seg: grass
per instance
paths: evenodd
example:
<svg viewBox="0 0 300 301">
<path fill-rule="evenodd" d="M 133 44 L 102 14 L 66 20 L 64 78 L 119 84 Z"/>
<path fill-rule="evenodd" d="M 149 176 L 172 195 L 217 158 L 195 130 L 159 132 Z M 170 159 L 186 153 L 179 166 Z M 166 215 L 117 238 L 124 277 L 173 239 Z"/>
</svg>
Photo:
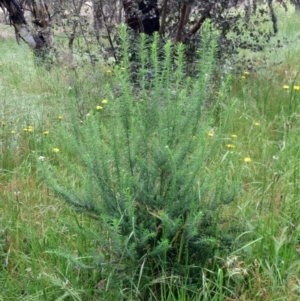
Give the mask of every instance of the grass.
<svg viewBox="0 0 300 301">
<path fill-rule="evenodd" d="M 103 69 L 98 75 L 93 75 L 88 69 L 75 73 L 68 69 L 56 67 L 47 72 L 35 66 L 30 51 L 23 45 L 18 47 L 13 39 L 1 41 L 0 85 L 0 207 L 0 300 L 100 300 L 109 282 L 113 283 L 115 275 L 103 281 L 95 268 L 95 261 L 100 260 L 101 246 L 97 245 L 99 230 L 93 220 L 69 208 L 60 200 L 56 198 L 37 173 L 36 157 L 47 157 L 57 167 L 65 160 L 64 153 L 72 154 L 61 134 L 61 127 L 70 127 L 72 122 L 72 106 L 76 106 L 82 120 L 96 108 L 102 100 L 111 97 L 104 84 L 113 81 L 113 77 Z M 238 179 L 241 184 L 239 198 L 221 213 L 225 216 L 231 214 L 246 230 L 235 239 L 244 243 L 227 258 L 220 258 L 221 265 L 213 283 L 208 270 L 201 280 L 207 289 L 195 295 L 194 300 L 225 300 L 224 291 L 233 290 L 237 300 L 297 300 L 300 292 L 300 264 L 298 239 L 300 235 L 299 210 L 299 166 L 300 92 L 292 87 L 300 85 L 297 34 L 297 15 L 291 11 L 286 17 L 282 16 L 279 22 L 284 45 L 274 51 L 255 54 L 245 53 L 254 62 L 264 62 L 264 68 L 257 68 L 241 80 L 244 70 L 231 82 L 230 88 L 223 92 L 219 106 L 219 112 L 211 127 L 213 135 L 210 139 L 215 144 L 216 154 L 206 167 L 212 179 L 225 177 L 221 167 L 226 165 L 225 182 Z M 106 300 L 115 299 L 121 295 L 130 296 L 130 292 L 109 290 L 106 294 Z M 190 300 L 183 288 L 176 296 L 170 295 L 167 300 Z M 227 228 L 228 221 L 220 219 L 221 227 Z M 215 291 L 215 297 L 208 299 L 209 291 Z M 58 153 L 53 152 L 54 148 L 60 149 Z M 245 158 L 249 158 L 251 162 L 245 162 Z M 65 169 L 60 174 L 65 175 Z"/>
</svg>

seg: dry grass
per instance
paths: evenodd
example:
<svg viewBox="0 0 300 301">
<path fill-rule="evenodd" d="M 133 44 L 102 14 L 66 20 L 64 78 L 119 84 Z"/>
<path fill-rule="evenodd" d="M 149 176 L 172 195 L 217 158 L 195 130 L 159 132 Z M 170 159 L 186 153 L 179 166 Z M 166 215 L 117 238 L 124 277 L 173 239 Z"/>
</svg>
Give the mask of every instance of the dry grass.
<svg viewBox="0 0 300 301">
<path fill-rule="evenodd" d="M 15 37 L 15 34 L 13 28 L 11 26 L 7 25 L 0 24 L 0 40 L 5 39 L 7 39 Z M 1 20 L 1 15 L 0 18 Z"/>
</svg>

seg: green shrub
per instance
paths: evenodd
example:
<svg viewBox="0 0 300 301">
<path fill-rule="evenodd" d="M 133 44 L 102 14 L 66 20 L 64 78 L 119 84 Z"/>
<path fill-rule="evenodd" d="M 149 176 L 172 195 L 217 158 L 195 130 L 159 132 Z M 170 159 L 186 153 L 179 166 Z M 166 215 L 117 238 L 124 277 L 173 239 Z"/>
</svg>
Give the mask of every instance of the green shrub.
<svg viewBox="0 0 300 301">
<path fill-rule="evenodd" d="M 215 68 L 216 40 L 207 24 L 203 33 L 198 65 L 198 73 L 194 79 L 185 75 L 184 46 L 178 43 L 173 50 L 171 41 L 165 43 L 163 60 L 158 58 L 158 35 L 154 36 L 153 43 L 146 48 L 146 37 L 142 35 L 139 48 L 139 58 L 140 68 L 138 72 L 139 85 L 133 86 L 131 81 L 128 39 L 125 28 L 121 28 L 121 37 L 123 45 L 123 64 L 113 70 L 109 83 L 102 88 L 106 101 L 100 101 L 97 107 L 90 110 L 85 119 L 79 122 L 76 111 L 73 112 L 72 126 L 60 130 L 66 144 L 58 154 L 57 164 L 51 166 L 45 161 L 40 164 L 44 177 L 55 193 L 80 211 L 91 215 L 99 225 L 99 233 L 91 238 L 95 244 L 95 257 L 100 279 L 106 281 L 106 290 L 113 285 L 117 285 L 125 295 L 131 294 L 143 300 L 151 293 L 156 297 L 166 300 L 169 293 L 175 293 L 181 285 L 193 291 L 200 284 L 203 270 L 209 258 L 213 262 L 214 255 L 228 251 L 232 242 L 232 237 L 219 229 L 219 208 L 233 200 L 237 190 L 237 180 L 232 180 L 228 166 L 222 163 L 213 130 L 214 122 L 220 122 L 218 115 L 218 96 L 222 88 L 216 88 L 212 78 Z M 220 129 L 227 126 L 220 123 Z M 218 172 L 210 172 L 211 168 Z"/>
</svg>

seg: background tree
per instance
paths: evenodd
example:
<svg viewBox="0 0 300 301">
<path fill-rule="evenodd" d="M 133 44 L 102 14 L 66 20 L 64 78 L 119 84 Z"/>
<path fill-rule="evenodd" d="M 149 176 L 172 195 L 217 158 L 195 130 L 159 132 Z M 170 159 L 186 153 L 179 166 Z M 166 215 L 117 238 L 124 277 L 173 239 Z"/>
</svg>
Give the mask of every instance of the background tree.
<svg viewBox="0 0 300 301">
<path fill-rule="evenodd" d="M 300 11 L 300 1 L 298 0 L 291 0 L 291 3 L 296 7 L 294 8 L 298 11 Z"/>
<path fill-rule="evenodd" d="M 20 1 L 14 0 L 0 0 L 1 7 L 5 9 L 8 12 L 10 21 L 14 27 L 18 36 L 33 49 L 40 50 L 48 48 L 52 46 L 53 42 L 53 36 L 51 32 L 51 19 L 48 7 L 44 0 L 34 0 L 28 1 L 24 0 Z M 31 14 L 31 23 L 33 24 L 34 32 L 30 31 L 29 27 L 24 15 L 24 8 L 27 7 Z"/>
<path fill-rule="evenodd" d="M 151 33 L 158 30 L 164 38 L 172 39 L 175 43 L 182 42 L 188 44 L 195 40 L 197 34 L 206 20 L 210 20 L 215 28 L 219 30 L 223 49 L 225 45 L 232 37 L 228 38 L 229 31 L 234 34 L 239 38 L 244 35 L 250 36 L 255 44 L 263 38 L 268 41 L 273 34 L 277 33 L 277 20 L 273 6 L 275 1 L 271 0 L 266 1 L 266 4 L 261 4 L 256 0 L 252 1 L 246 0 L 242 1 L 236 0 L 206 1 L 184 0 L 180 1 L 172 0 L 142 0 L 144 1 L 125 0 L 123 3 L 126 15 L 126 20 L 129 26 L 133 29 L 140 32 Z M 256 21 L 252 23 L 251 16 L 255 16 L 261 19 L 260 25 L 263 23 L 271 23 L 273 28 L 273 32 L 267 29 L 263 32 Z M 236 39 L 235 46 L 238 41 L 238 46 L 249 47 L 249 44 L 245 45 L 243 39 Z M 286 5 L 285 1 L 279 1 L 281 5 Z M 145 26 L 147 24 L 147 30 L 140 25 Z M 160 22 L 161 28 L 155 21 Z"/>
<path fill-rule="evenodd" d="M 118 1 L 98 0 L 73 0 L 69 1 L 55 0 L 45 2 L 44 0 L 0 0 L 1 5 L 10 15 L 11 24 L 15 27 L 17 33 L 32 49 L 42 49 L 51 48 L 53 44 L 53 32 L 62 38 L 57 39 L 56 48 L 61 50 L 68 59 L 62 59 L 72 66 L 77 66 L 74 62 L 74 57 L 80 57 L 80 61 L 90 62 L 93 67 L 98 60 L 112 58 L 117 60 L 117 51 L 119 31 L 117 25 L 123 22 L 127 23 L 129 28 L 135 33 L 144 33 L 151 35 L 158 30 L 163 42 L 169 39 L 175 43 L 182 42 L 186 44 L 189 57 L 193 60 L 193 55 L 197 50 L 197 46 L 201 42 L 199 33 L 205 21 L 210 20 L 214 30 L 219 32 L 218 42 L 219 46 L 219 55 L 234 54 L 240 47 L 260 51 L 264 46 L 277 32 L 277 19 L 274 8 L 274 2 L 278 3 L 286 7 L 286 1 L 282 0 L 278 1 L 272 0 L 263 1 L 255 0 L 214 0 L 206 1 L 184 0 L 122 0 Z M 291 1 L 297 6 L 300 1 Z M 24 10 L 28 10 L 31 14 L 24 14 Z"/>
</svg>

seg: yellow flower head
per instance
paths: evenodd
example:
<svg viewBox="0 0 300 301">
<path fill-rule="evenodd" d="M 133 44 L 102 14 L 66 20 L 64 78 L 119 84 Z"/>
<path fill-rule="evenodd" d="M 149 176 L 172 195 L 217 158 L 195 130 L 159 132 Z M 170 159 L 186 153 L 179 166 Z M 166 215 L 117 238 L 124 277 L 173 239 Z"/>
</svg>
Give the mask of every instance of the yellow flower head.
<svg viewBox="0 0 300 301">
<path fill-rule="evenodd" d="M 46 137 L 49 133 L 49 131 L 44 131 L 43 133 Z"/>
<path fill-rule="evenodd" d="M 111 74 L 113 72 L 109 69 L 107 70 L 106 71 L 107 74 Z"/>
<path fill-rule="evenodd" d="M 230 149 L 232 149 L 236 147 L 232 144 L 227 144 L 227 148 Z"/>
<path fill-rule="evenodd" d="M 33 126 L 28 126 L 27 128 L 27 132 L 33 132 L 34 129 Z"/>
<path fill-rule="evenodd" d="M 244 75 L 240 77 L 242 78 L 240 79 L 245 80 L 246 78 L 246 76 Z"/>
<path fill-rule="evenodd" d="M 289 88 L 289 86 L 288 85 L 284 85 L 283 88 L 284 90 L 288 90 Z"/>
<path fill-rule="evenodd" d="M 249 75 L 251 73 L 248 71 L 244 71 L 243 74 L 245 76 Z"/>
<path fill-rule="evenodd" d="M 191 138 L 192 140 L 196 140 L 196 136 L 192 136 Z"/>
<path fill-rule="evenodd" d="M 250 157 L 245 157 L 244 160 L 244 162 L 249 163 L 252 161 Z"/>
<path fill-rule="evenodd" d="M 59 117 L 58 115 L 58 119 L 60 122 L 63 118 L 64 117 L 60 115 Z"/>
<path fill-rule="evenodd" d="M 103 107 L 99 105 L 95 107 L 97 108 L 96 109 L 99 111 L 103 109 Z"/>
<path fill-rule="evenodd" d="M 300 91 L 300 86 L 295 86 L 292 88 L 296 91 Z"/>
<path fill-rule="evenodd" d="M 13 129 L 11 132 L 12 135 L 16 133 L 15 132 Z"/>
<path fill-rule="evenodd" d="M 237 137 L 237 135 L 236 134 L 232 134 L 231 137 L 231 138 L 236 139 Z"/>
<path fill-rule="evenodd" d="M 107 99 L 103 99 L 101 103 L 103 104 L 107 104 L 108 103 Z"/>
<path fill-rule="evenodd" d="M 208 137 L 213 137 L 214 135 L 214 133 L 212 132 L 208 132 Z"/>
<path fill-rule="evenodd" d="M 255 122 L 254 125 L 256 126 L 260 126 L 260 123 L 259 122 Z"/>
<path fill-rule="evenodd" d="M 53 147 L 52 152 L 57 153 L 59 152 L 59 149 L 58 148 L 54 148 Z"/>
</svg>

